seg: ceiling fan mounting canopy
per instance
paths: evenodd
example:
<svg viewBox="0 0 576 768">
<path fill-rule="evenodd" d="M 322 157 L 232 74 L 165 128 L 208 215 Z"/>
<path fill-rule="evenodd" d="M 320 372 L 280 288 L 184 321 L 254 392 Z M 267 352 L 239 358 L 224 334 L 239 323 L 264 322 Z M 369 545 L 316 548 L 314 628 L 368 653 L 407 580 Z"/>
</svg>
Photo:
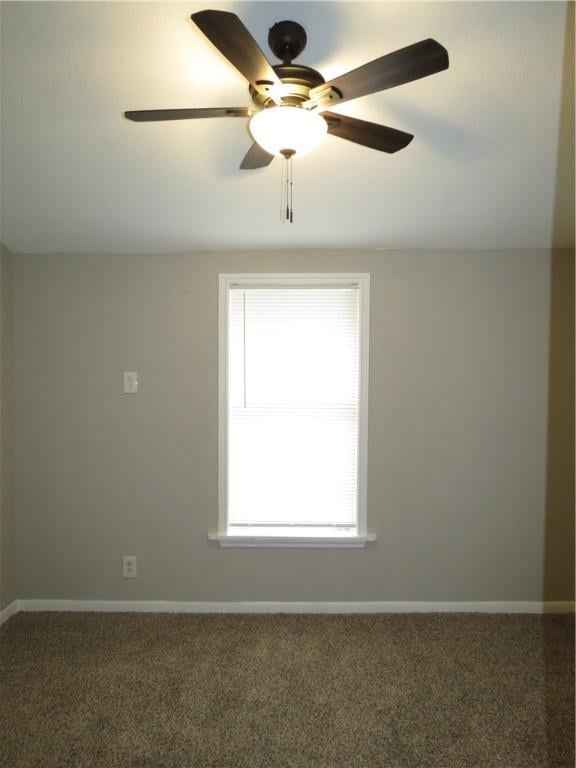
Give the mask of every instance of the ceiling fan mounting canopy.
<svg viewBox="0 0 576 768">
<path fill-rule="evenodd" d="M 270 28 L 268 36 L 268 43 L 275 56 L 283 61 L 287 65 L 300 55 L 305 48 L 307 43 L 307 36 L 303 27 L 295 21 L 285 20 L 276 23 Z"/>
<path fill-rule="evenodd" d="M 238 117 L 251 118 L 251 132 L 257 137 L 259 123 L 264 124 L 262 112 L 275 112 L 276 118 L 267 120 L 271 124 L 279 117 L 286 119 L 295 112 L 307 111 L 310 117 L 321 121 L 322 132 L 386 153 L 396 152 L 409 144 L 413 135 L 400 130 L 328 111 L 328 107 L 423 78 L 449 68 L 449 62 L 447 50 L 433 39 L 426 39 L 390 53 L 326 82 L 320 72 L 308 66 L 292 63 L 306 47 L 307 35 L 303 27 L 296 22 L 288 20 L 278 22 L 269 29 L 268 42 L 271 50 L 282 63 L 272 66 L 254 38 L 236 15 L 225 11 L 205 10 L 192 14 L 192 21 L 205 36 L 248 82 L 252 107 L 232 107 L 136 110 L 124 112 L 126 119 L 138 122 L 162 121 L 214 117 Z M 257 141 L 268 142 L 257 138 L 240 165 L 241 169 L 255 169 L 269 165 L 277 153 L 270 152 Z M 279 152 L 284 156 L 286 151 L 298 154 L 296 148 L 288 145 Z M 298 119 L 299 131 L 307 121 L 311 127 L 316 122 Z"/>
</svg>

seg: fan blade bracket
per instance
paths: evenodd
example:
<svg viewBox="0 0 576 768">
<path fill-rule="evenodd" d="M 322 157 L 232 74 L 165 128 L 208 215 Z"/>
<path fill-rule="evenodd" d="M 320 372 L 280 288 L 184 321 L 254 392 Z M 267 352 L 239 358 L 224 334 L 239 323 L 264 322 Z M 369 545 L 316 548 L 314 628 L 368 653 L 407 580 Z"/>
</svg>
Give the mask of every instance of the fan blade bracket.
<svg viewBox="0 0 576 768">
<path fill-rule="evenodd" d="M 280 82 L 280 84 L 262 80 L 256 82 L 251 86 L 254 90 L 264 101 L 264 103 L 268 103 L 272 102 L 278 106 L 282 104 L 282 99 L 281 92 L 284 87 Z"/>
<path fill-rule="evenodd" d="M 274 87 L 278 87 L 278 84 L 272 82 L 268 80 L 259 80 L 254 83 L 254 88 L 260 93 L 269 93 Z"/>
<path fill-rule="evenodd" d="M 329 85 L 325 87 L 321 86 L 314 89 L 314 93 L 303 106 L 308 109 L 325 108 L 337 104 L 342 98 L 342 93 L 335 87 Z"/>
</svg>

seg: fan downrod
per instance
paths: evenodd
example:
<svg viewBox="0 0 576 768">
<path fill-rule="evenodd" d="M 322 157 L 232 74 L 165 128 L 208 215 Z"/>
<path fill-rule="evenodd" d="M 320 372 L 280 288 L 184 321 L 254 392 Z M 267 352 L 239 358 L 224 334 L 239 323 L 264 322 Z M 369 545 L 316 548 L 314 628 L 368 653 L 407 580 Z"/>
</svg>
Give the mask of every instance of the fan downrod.
<svg viewBox="0 0 576 768">
<path fill-rule="evenodd" d="M 278 59 L 282 60 L 283 64 L 289 64 L 302 53 L 306 46 L 307 42 L 306 32 L 302 26 L 294 21 L 286 20 L 275 23 L 269 30 L 268 41 L 271 50 Z"/>
</svg>

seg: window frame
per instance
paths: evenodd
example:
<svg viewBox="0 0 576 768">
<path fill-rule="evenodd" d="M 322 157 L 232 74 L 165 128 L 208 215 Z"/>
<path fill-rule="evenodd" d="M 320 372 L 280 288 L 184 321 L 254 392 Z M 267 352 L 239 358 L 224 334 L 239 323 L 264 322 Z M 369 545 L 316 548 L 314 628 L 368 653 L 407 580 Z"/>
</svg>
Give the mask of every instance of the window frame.
<svg viewBox="0 0 576 768">
<path fill-rule="evenodd" d="M 319 547 L 352 548 L 363 547 L 376 537 L 367 533 L 367 462 L 368 438 L 369 320 L 370 273 L 220 273 L 219 278 L 218 313 L 218 533 L 209 535 L 210 540 L 217 542 L 222 546 L 247 547 Z M 228 533 L 227 477 L 228 469 L 228 359 L 229 291 L 231 287 L 240 285 L 246 287 L 268 286 L 274 287 L 325 286 L 359 286 L 359 331 L 358 446 L 357 501 L 357 531 L 354 535 L 338 536 L 234 535 Z"/>
</svg>

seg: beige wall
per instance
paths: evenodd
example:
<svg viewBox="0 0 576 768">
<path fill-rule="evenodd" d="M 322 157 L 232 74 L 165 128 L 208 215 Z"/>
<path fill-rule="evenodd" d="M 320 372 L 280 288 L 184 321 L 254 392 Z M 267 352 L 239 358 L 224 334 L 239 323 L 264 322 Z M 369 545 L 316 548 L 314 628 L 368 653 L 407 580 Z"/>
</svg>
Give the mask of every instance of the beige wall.
<svg viewBox="0 0 576 768">
<path fill-rule="evenodd" d="M 296 252 L 133 256 L 87 255 L 18 256 L 15 260 L 16 491 L 19 598 L 214 600 L 537 600 L 542 597 L 546 480 L 547 376 L 549 318 L 549 253 L 545 251 L 473 252 Z M 371 273 L 371 333 L 368 528 L 379 537 L 376 545 L 365 550 L 221 550 L 206 541 L 217 520 L 217 273 L 237 271 L 359 271 Z M 119 570 L 122 553 L 138 555 L 139 579 L 123 581 Z M 126 397 L 121 390 L 123 370 L 139 371 L 140 394 Z"/>
<path fill-rule="evenodd" d="M 10 604 L 16 597 L 15 551 L 14 542 L 14 519 L 12 499 L 12 338 L 11 310 L 12 296 L 11 254 L 0 242 L 0 610 Z"/>
</svg>

